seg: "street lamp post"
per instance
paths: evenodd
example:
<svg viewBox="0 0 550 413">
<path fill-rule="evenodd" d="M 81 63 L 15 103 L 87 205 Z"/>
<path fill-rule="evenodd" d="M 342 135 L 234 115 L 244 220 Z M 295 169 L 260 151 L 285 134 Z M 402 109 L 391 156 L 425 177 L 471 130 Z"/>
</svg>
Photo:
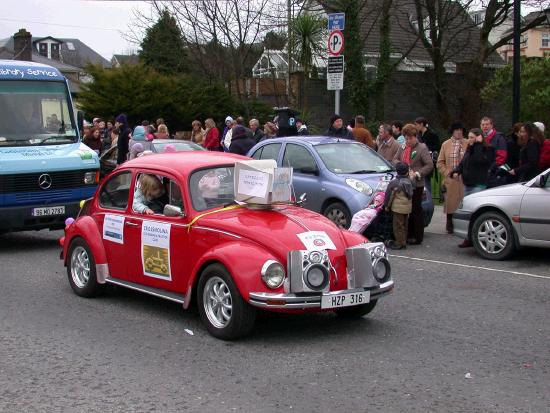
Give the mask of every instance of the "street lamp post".
<svg viewBox="0 0 550 413">
<path fill-rule="evenodd" d="M 520 107 L 520 36 L 521 26 L 520 0 L 514 0 L 514 9 L 513 13 L 514 21 L 513 53 L 513 98 L 512 117 L 513 123 L 517 123 L 519 121 Z"/>
</svg>

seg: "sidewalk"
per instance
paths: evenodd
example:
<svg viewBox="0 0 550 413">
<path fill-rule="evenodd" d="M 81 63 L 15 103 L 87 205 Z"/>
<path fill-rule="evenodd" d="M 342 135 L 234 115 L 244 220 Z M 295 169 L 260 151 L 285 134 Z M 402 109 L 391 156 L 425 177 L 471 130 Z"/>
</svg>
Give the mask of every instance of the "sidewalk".
<svg viewBox="0 0 550 413">
<path fill-rule="evenodd" d="M 425 232 L 437 234 L 446 234 L 446 217 L 444 213 L 442 205 L 434 205 L 434 213 L 431 222 L 429 226 L 425 228 Z"/>
</svg>

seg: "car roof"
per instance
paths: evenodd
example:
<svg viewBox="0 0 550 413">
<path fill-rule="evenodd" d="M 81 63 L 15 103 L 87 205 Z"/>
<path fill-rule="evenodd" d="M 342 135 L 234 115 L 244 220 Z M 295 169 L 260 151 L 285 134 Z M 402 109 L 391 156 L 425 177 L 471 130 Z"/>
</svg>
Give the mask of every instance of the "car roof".
<svg viewBox="0 0 550 413">
<path fill-rule="evenodd" d="M 341 144 L 360 143 L 356 141 L 349 139 L 333 137 L 323 136 L 316 136 L 310 135 L 308 136 L 298 136 L 280 137 L 269 139 L 262 141 L 262 143 L 273 142 L 281 142 L 304 143 L 312 146 L 322 144 Z"/>
<path fill-rule="evenodd" d="M 155 154 L 139 157 L 126 162 L 120 166 L 120 170 L 134 168 L 146 168 L 169 172 L 175 175 L 179 175 L 186 176 L 193 171 L 197 169 L 213 167 L 224 165 L 233 164 L 237 161 L 242 160 L 250 160 L 251 158 L 235 154 L 209 151 L 190 151 L 186 152 L 179 152 Z"/>
</svg>

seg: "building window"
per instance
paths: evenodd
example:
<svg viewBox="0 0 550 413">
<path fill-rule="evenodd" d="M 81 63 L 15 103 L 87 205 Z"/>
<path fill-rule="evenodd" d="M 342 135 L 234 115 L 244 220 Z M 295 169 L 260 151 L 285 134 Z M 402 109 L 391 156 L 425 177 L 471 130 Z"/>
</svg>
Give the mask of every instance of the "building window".
<svg viewBox="0 0 550 413">
<path fill-rule="evenodd" d="M 550 45 L 550 33 L 542 33 L 542 42 L 541 46 L 544 48 L 548 48 Z"/>
<path fill-rule="evenodd" d="M 39 54 L 45 57 L 48 57 L 48 44 L 46 43 L 39 43 Z"/>
<path fill-rule="evenodd" d="M 529 35 L 525 34 L 520 37 L 520 46 L 523 47 L 527 47 L 528 40 L 528 36 Z"/>
<path fill-rule="evenodd" d="M 58 44 L 52 43 L 51 46 L 51 59 L 58 60 L 60 60 L 60 45 Z"/>
<path fill-rule="evenodd" d="M 73 51 L 75 50 L 75 46 L 74 46 L 73 42 L 67 42 L 66 45 L 67 45 L 67 49 Z"/>
<path fill-rule="evenodd" d="M 481 23 L 481 14 L 479 13 L 475 13 L 473 17 L 474 17 L 474 23 L 477 25 Z"/>
</svg>

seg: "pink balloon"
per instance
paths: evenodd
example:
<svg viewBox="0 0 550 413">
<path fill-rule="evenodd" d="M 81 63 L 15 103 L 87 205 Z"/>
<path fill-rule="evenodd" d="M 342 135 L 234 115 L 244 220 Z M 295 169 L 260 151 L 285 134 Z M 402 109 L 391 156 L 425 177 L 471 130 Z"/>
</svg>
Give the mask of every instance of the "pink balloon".
<svg viewBox="0 0 550 413">
<path fill-rule="evenodd" d="M 65 220 L 65 225 L 68 226 L 75 222 L 75 219 L 71 217 L 70 217 Z"/>
</svg>

